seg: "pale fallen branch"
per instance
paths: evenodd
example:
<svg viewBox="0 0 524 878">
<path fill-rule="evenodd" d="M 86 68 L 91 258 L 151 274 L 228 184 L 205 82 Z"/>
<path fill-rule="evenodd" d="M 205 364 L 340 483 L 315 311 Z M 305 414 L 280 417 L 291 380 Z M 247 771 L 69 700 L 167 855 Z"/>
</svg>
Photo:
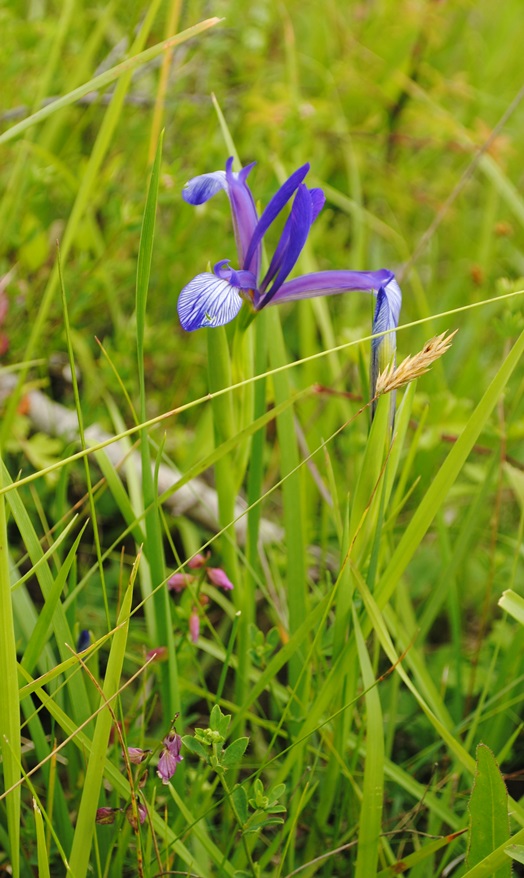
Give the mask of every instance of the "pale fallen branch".
<svg viewBox="0 0 524 878">
<path fill-rule="evenodd" d="M 76 412 L 52 400 L 40 390 L 29 390 L 24 396 L 26 414 L 35 430 L 50 436 L 59 437 L 69 442 L 79 443 L 78 422 Z M 215 532 L 220 529 L 218 521 L 218 498 L 215 490 L 199 478 L 195 478 L 189 483 L 182 486 L 166 498 L 164 505 L 173 516 L 186 516 Z M 124 439 L 117 439 L 95 423 L 84 430 L 87 446 L 108 442 L 102 451 L 123 479 L 125 479 L 125 467 L 123 463 L 131 456 L 133 468 L 140 479 L 141 469 L 141 455 L 136 449 L 130 452 L 128 442 Z M 161 463 L 158 469 L 158 490 L 160 495 L 171 490 L 181 478 L 181 474 L 175 466 Z M 244 513 L 247 507 L 243 499 L 238 497 L 235 509 L 235 529 L 237 537 L 241 542 L 245 541 L 247 521 Z M 260 525 L 260 537 L 265 544 L 282 540 L 282 529 L 263 518 Z M 16 383 L 16 378 L 9 373 L 0 375 L 0 396 L 5 397 L 10 393 Z"/>
</svg>

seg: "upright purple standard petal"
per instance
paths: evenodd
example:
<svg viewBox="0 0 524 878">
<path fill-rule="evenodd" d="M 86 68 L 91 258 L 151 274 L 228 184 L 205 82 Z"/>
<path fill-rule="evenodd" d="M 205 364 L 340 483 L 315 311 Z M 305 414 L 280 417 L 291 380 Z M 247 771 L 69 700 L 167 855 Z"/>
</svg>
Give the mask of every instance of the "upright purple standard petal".
<svg viewBox="0 0 524 878">
<path fill-rule="evenodd" d="M 260 218 L 256 227 L 253 231 L 246 258 L 246 264 L 242 267 L 249 268 L 254 253 L 260 250 L 261 242 L 265 234 L 276 218 L 288 202 L 299 185 L 303 180 L 308 172 L 310 167 L 308 162 L 291 175 L 288 179 L 278 190 L 267 205 Z"/>
<path fill-rule="evenodd" d="M 254 164 L 248 165 L 237 174 L 232 171 L 233 158 L 229 158 L 226 164 L 226 171 L 227 189 L 230 201 L 235 237 L 237 248 L 240 268 L 251 271 L 257 276 L 260 269 L 260 248 L 252 250 L 248 253 L 253 234 L 258 222 L 258 216 L 253 196 L 247 182 L 247 178 Z"/>
<path fill-rule="evenodd" d="M 304 184 L 299 184 L 290 215 L 284 228 L 282 236 L 267 274 L 260 288 L 264 290 L 276 267 L 278 267 L 271 289 L 262 296 L 258 304 L 258 309 L 266 306 L 276 294 L 296 263 L 305 244 L 310 231 L 313 220 L 313 200 L 309 191 Z"/>
</svg>

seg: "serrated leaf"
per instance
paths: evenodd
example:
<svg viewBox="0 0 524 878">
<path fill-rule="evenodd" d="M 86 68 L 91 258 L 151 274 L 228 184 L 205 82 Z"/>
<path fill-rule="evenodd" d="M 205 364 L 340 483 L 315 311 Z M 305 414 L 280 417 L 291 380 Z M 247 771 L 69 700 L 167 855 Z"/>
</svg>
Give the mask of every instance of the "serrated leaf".
<svg viewBox="0 0 524 878">
<path fill-rule="evenodd" d="M 229 767 L 238 763 L 244 754 L 249 742 L 249 737 L 241 737 L 233 742 L 224 750 L 220 761 L 223 767 Z"/>
<path fill-rule="evenodd" d="M 245 789 L 241 786 L 236 786 L 231 795 L 236 811 L 243 827 L 248 819 L 248 801 Z"/>
<path fill-rule="evenodd" d="M 476 751 L 477 769 L 469 803 L 470 827 L 467 864 L 470 869 L 483 860 L 509 838 L 508 794 L 503 779 L 492 751 L 485 744 L 479 744 Z M 494 873 L 492 878 L 511 878 L 511 864 L 509 861 Z"/>
<path fill-rule="evenodd" d="M 187 735 L 182 737 L 182 741 L 185 747 L 192 752 L 201 757 L 207 759 L 208 753 L 205 747 L 201 743 L 191 736 Z"/>
</svg>

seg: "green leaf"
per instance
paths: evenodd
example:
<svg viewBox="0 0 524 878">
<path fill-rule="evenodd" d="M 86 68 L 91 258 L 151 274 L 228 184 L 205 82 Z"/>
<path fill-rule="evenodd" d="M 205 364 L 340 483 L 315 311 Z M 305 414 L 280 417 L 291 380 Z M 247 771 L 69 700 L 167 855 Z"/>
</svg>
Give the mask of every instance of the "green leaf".
<svg viewBox="0 0 524 878">
<path fill-rule="evenodd" d="M 248 813 L 248 800 L 245 788 L 239 785 L 234 788 L 231 796 L 236 812 L 241 823 L 243 826 L 247 822 L 249 814 Z"/>
<path fill-rule="evenodd" d="M 524 863 L 524 844 L 510 844 L 510 846 L 506 848 L 506 853 L 512 860 L 516 860 L 518 864 L 519 863 Z"/>
<path fill-rule="evenodd" d="M 477 769 L 469 804 L 470 820 L 470 831 L 467 863 L 469 868 L 478 864 L 509 838 L 508 794 L 493 753 L 485 744 L 479 744 L 476 751 Z M 508 862 L 493 873 L 494 878 L 511 878 L 511 864 Z"/>
<path fill-rule="evenodd" d="M 182 741 L 185 747 L 190 751 L 202 758 L 207 759 L 208 755 L 208 752 L 202 744 L 193 737 L 189 735 L 182 737 Z"/>
<path fill-rule="evenodd" d="M 221 710 L 218 704 L 216 704 L 211 711 L 210 720 L 210 728 L 214 731 L 218 731 L 221 736 L 225 739 L 231 718 L 231 715 L 224 715 Z"/>
<path fill-rule="evenodd" d="M 507 847 L 505 851 L 509 857 L 522 864 L 524 864 L 524 845 L 513 844 Z"/>
<path fill-rule="evenodd" d="M 357 648 L 363 683 L 365 690 L 364 695 L 367 714 L 366 745 L 366 756 L 362 791 L 360 829 L 358 839 L 357 857 L 355 869 L 355 878 L 365 878 L 376 874 L 379 854 L 384 786 L 384 726 L 379 694 L 372 666 L 362 634 L 357 615 L 354 610 L 353 619 Z"/>
<path fill-rule="evenodd" d="M 38 868 L 38 873 L 41 878 L 50 878 L 49 864 L 43 819 L 41 811 L 35 799 L 33 799 L 33 809 L 36 829 Z"/>
<path fill-rule="evenodd" d="M 519 595 L 510 589 L 504 591 L 498 602 L 499 606 L 515 619 L 522 625 L 524 625 L 524 598 Z"/>
<path fill-rule="evenodd" d="M 249 737 L 241 737 L 230 744 L 223 752 L 221 759 L 221 763 L 223 767 L 229 767 L 237 764 L 241 759 L 244 754 L 249 742 Z"/>
</svg>

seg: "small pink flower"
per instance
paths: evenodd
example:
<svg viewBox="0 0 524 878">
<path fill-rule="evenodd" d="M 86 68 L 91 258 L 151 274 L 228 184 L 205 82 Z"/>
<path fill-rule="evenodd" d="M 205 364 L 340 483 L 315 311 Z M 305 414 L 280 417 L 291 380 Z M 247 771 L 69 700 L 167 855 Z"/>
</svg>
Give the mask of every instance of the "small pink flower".
<svg viewBox="0 0 524 878">
<path fill-rule="evenodd" d="M 193 643 L 196 643 L 198 640 L 200 632 L 200 618 L 197 610 L 194 607 L 189 617 L 188 627 L 189 629 L 190 638 Z"/>
<path fill-rule="evenodd" d="M 147 757 L 152 750 L 144 750 L 140 748 L 134 747 L 128 747 L 127 750 L 127 755 L 130 763 L 138 765 L 142 763 Z"/>
<path fill-rule="evenodd" d="M 182 573 L 174 573 L 167 581 L 168 589 L 177 593 L 181 592 L 191 584 L 195 579 L 195 577 L 191 575 Z"/>
<path fill-rule="evenodd" d="M 176 771 L 177 764 L 184 759 L 180 754 L 182 743 L 182 739 L 175 731 L 171 731 L 163 740 L 163 749 L 158 762 L 157 773 L 163 784 L 167 784 Z"/>
<path fill-rule="evenodd" d="M 214 585 L 227 591 L 229 590 L 233 590 L 234 587 L 224 571 L 219 568 L 208 567 L 207 570 L 207 576 L 209 581 Z"/>
<path fill-rule="evenodd" d="M 115 820 L 117 814 L 121 810 L 117 808 L 101 807 L 97 809 L 95 820 L 96 824 L 105 825 L 113 824 Z"/>
<path fill-rule="evenodd" d="M 137 802 L 137 806 L 138 818 L 140 824 L 142 824 L 146 821 L 147 813 L 145 806 L 141 802 Z M 129 822 L 133 829 L 137 829 L 136 821 L 131 803 L 126 810 L 126 816 Z"/>
<path fill-rule="evenodd" d="M 198 553 L 187 562 L 187 566 L 191 569 L 197 569 L 201 568 L 205 566 L 210 555 L 210 553 L 203 554 Z"/>
<path fill-rule="evenodd" d="M 146 653 L 146 660 L 152 662 L 156 662 L 167 661 L 168 657 L 168 652 L 167 647 L 163 646 L 153 648 Z"/>
</svg>

